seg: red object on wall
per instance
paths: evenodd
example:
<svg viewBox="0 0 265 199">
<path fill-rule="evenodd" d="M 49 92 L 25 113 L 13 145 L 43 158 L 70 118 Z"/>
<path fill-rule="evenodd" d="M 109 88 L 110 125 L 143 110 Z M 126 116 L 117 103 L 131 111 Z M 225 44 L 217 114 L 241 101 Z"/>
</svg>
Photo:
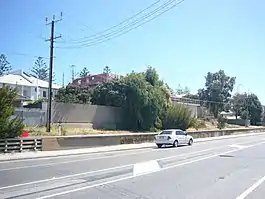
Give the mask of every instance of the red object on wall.
<svg viewBox="0 0 265 199">
<path fill-rule="evenodd" d="M 29 135 L 28 131 L 24 131 L 20 137 L 28 137 Z"/>
</svg>

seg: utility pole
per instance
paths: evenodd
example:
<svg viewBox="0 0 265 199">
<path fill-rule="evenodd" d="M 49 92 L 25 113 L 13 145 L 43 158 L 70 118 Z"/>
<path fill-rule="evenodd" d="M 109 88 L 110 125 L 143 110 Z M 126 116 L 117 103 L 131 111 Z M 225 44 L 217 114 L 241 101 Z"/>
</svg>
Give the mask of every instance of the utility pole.
<svg viewBox="0 0 265 199">
<path fill-rule="evenodd" d="M 243 106 L 246 106 L 244 107 L 246 112 L 245 126 L 248 127 L 249 125 L 249 92 L 250 94 L 249 88 L 247 94 L 245 91 L 246 97 L 247 98 L 244 98 Z"/>
<path fill-rule="evenodd" d="M 70 68 L 71 66 L 72 79 L 72 83 L 74 81 L 75 77 L 75 65 L 71 65 Z"/>
<path fill-rule="evenodd" d="M 53 67 L 53 57 L 54 43 L 55 39 L 60 38 L 61 38 L 61 34 L 60 36 L 55 36 L 54 33 L 54 29 L 55 23 L 56 23 L 62 20 L 62 13 L 61 11 L 61 16 L 59 20 L 55 20 L 55 15 L 53 15 L 53 18 L 51 22 L 49 24 L 48 21 L 47 17 L 46 19 L 46 25 L 51 25 L 51 32 L 50 39 L 45 40 L 48 41 L 50 41 L 50 55 L 49 72 L 49 80 L 48 97 L 47 115 L 47 119 L 46 130 L 48 132 L 50 132 L 51 126 L 51 116 L 52 98 L 52 85 Z"/>
<path fill-rule="evenodd" d="M 64 89 L 64 73 L 63 71 L 62 80 L 62 86 Z"/>
</svg>

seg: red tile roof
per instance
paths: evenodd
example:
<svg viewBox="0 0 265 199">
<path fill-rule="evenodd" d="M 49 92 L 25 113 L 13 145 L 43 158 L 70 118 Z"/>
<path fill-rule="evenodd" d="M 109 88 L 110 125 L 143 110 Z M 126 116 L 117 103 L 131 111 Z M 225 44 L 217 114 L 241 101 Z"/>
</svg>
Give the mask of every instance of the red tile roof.
<svg viewBox="0 0 265 199">
<path fill-rule="evenodd" d="M 116 78 L 119 78 L 119 75 L 113 74 L 99 74 L 95 75 L 89 75 L 85 77 L 78 78 L 73 81 L 72 84 L 77 85 L 90 86 L 94 86 L 99 84 L 105 82 L 112 80 Z"/>
</svg>

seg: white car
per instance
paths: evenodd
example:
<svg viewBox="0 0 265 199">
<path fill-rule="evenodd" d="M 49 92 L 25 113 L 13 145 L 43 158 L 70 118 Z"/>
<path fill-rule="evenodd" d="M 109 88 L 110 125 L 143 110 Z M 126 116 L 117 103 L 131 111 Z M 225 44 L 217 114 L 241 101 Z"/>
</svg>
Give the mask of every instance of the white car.
<svg viewBox="0 0 265 199">
<path fill-rule="evenodd" d="M 163 130 L 162 132 L 155 136 L 155 142 L 158 147 L 159 148 L 160 148 L 164 145 L 172 145 L 175 147 L 177 147 L 179 145 L 187 145 L 185 144 L 192 145 L 193 143 L 193 137 L 189 135 L 184 131 L 179 129 L 169 129 L 167 130 Z"/>
</svg>

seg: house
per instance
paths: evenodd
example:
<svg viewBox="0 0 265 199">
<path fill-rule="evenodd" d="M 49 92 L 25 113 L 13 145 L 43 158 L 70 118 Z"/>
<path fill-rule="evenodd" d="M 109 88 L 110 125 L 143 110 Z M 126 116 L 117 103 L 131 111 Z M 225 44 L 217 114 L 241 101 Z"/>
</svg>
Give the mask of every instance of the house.
<svg viewBox="0 0 265 199">
<path fill-rule="evenodd" d="M 116 79 L 120 78 L 120 76 L 115 74 L 98 74 L 96 75 L 89 75 L 85 77 L 81 77 L 76 79 L 72 82 L 72 85 L 78 85 L 83 86 L 94 87 L 102 83 L 110 81 L 114 79 Z"/>
<path fill-rule="evenodd" d="M 49 83 L 46 81 L 44 81 L 34 77 L 31 75 L 27 73 L 22 70 L 16 70 L 18 71 L 14 71 L 7 75 L 0 76 L 0 88 L 1 88 L 5 85 L 7 85 L 12 88 L 17 88 L 18 90 L 18 98 L 24 101 L 26 101 L 22 99 L 33 100 L 31 101 L 35 100 L 48 98 L 48 91 Z M 54 96 L 61 87 L 55 84 L 52 84 L 52 90 Z"/>
</svg>

